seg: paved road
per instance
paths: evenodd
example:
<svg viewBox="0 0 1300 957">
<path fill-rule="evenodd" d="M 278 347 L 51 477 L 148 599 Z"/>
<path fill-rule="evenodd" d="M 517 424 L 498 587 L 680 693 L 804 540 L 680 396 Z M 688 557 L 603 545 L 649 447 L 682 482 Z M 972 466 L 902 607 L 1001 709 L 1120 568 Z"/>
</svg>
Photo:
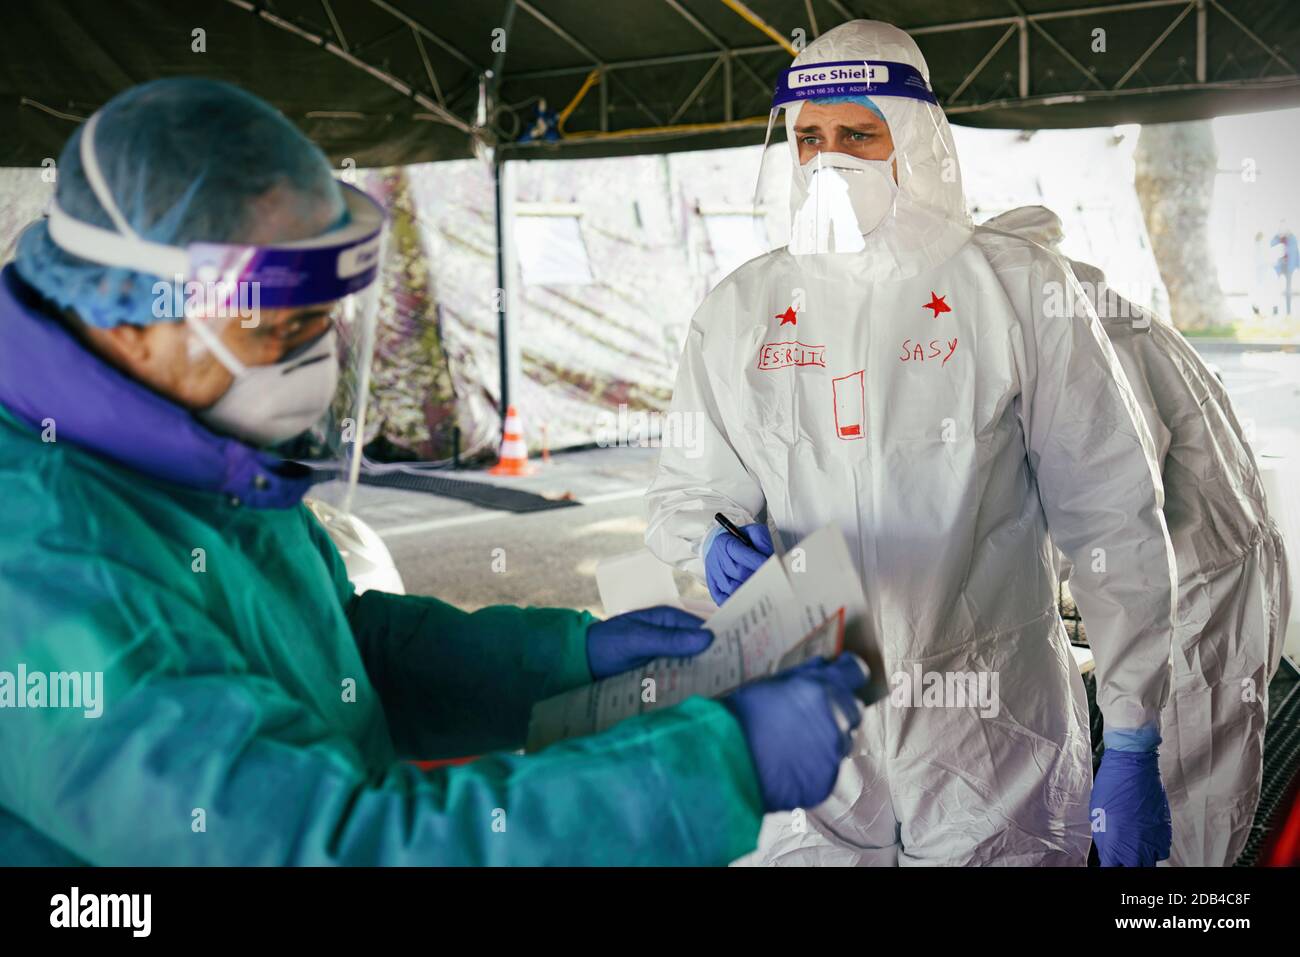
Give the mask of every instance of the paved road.
<svg viewBox="0 0 1300 957">
<path fill-rule="evenodd" d="M 648 449 L 599 449 L 558 455 L 533 479 L 514 480 L 516 486 L 553 494 L 568 491 L 586 505 L 523 515 L 500 512 L 422 493 L 362 487 L 357 512 L 380 533 L 390 548 L 409 592 L 433 594 L 469 610 L 497 602 L 578 607 L 601 613 L 594 575 L 597 560 L 641 548 L 645 526 L 643 492 L 652 477 L 657 453 Z M 1293 462 L 1300 463 L 1300 353 L 1224 351 L 1206 347 L 1203 353 L 1220 371 L 1246 428 L 1255 430 L 1254 446 L 1260 455 L 1288 454 Z M 678 581 L 694 597 L 707 597 L 705 590 L 684 575 Z M 456 472 L 457 477 L 487 477 Z"/>
<path fill-rule="evenodd" d="M 383 537 L 410 593 L 433 594 L 468 610 L 499 602 L 584 608 L 603 615 L 594 576 L 597 560 L 643 548 L 645 528 L 644 491 L 653 476 L 657 450 L 613 447 L 557 455 L 531 479 L 493 481 L 548 494 L 571 493 L 583 506 L 519 514 L 480 508 L 470 504 L 420 493 L 369 487 L 359 489 L 357 513 Z M 687 575 L 679 575 L 679 583 L 684 595 L 707 598 L 707 592 Z M 458 478 L 487 478 L 480 475 L 453 473 Z"/>
<path fill-rule="evenodd" d="M 1202 357 L 1220 372 L 1228 389 L 1238 416 L 1251 439 L 1257 456 L 1285 455 L 1300 460 L 1300 352 L 1265 351 L 1253 352 L 1229 352 L 1210 347 L 1201 347 Z"/>
</svg>

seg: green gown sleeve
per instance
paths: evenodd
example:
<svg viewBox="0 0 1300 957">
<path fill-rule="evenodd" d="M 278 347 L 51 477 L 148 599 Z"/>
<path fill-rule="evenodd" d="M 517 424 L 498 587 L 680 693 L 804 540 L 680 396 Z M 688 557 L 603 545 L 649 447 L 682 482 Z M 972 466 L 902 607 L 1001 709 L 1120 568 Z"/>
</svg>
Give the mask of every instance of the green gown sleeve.
<svg viewBox="0 0 1300 957">
<path fill-rule="evenodd" d="M 376 780 L 348 759 L 346 743 L 325 739 L 299 744 L 279 733 L 300 719 L 296 705 L 252 678 L 187 679 L 140 685 L 93 726 L 88 720 L 44 730 L 40 763 L 27 773 L 20 816 L 77 858 L 99 865 L 632 865 L 723 865 L 754 848 L 760 821 L 759 796 L 740 728 L 720 704 L 698 698 L 592 737 L 558 745 L 535 756 L 493 756 L 463 766 L 426 773 L 397 762 Z"/>
<path fill-rule="evenodd" d="M 523 748 L 533 703 L 592 681 L 586 653 L 586 631 L 594 616 L 569 609 L 493 606 L 469 614 L 433 597 L 397 595 L 373 590 L 356 595 L 337 549 L 313 517 L 306 513 L 310 534 L 328 568 L 350 624 L 368 676 L 380 698 L 398 754 L 411 758 L 433 759 Z"/>
<path fill-rule="evenodd" d="M 229 659 L 234 642 L 173 589 L 133 570 L 84 555 L 43 556 L 40 593 L 22 605 L 25 647 L 0 639 L 1 658 L 51 670 L 102 669 L 105 704 L 98 718 L 56 707 L 9 710 L 0 724 L 0 763 L 23 773 L 0 776 L 0 806 L 79 859 L 96 865 L 221 865 L 724 864 L 754 847 L 761 815 L 756 779 L 740 727 L 721 704 L 698 698 L 585 739 L 567 742 L 530 756 L 491 755 L 471 764 L 426 773 L 400 761 L 371 761 L 356 739 L 330 729 L 315 712 L 272 678 L 228 664 L 216 670 L 204 664 Z"/>
<path fill-rule="evenodd" d="M 493 606 L 469 614 L 432 597 L 395 595 L 371 591 L 355 597 L 348 608 L 348 617 L 369 678 L 380 698 L 399 755 L 425 759 L 481 754 L 491 750 L 513 750 L 523 748 L 533 703 L 592 681 L 586 658 L 585 635 L 592 616 L 566 609 Z"/>
</svg>

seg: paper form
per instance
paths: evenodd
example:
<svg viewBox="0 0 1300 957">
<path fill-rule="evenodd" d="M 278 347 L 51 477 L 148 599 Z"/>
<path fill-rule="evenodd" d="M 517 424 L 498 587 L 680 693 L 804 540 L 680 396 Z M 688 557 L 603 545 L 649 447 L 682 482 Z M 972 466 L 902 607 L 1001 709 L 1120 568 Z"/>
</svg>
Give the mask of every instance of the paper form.
<svg viewBox="0 0 1300 957">
<path fill-rule="evenodd" d="M 815 655 L 834 657 L 844 646 L 847 618 L 865 611 L 865 601 L 840 531 L 827 527 L 807 537 L 782 558 L 770 558 L 704 624 L 716 636 L 709 649 L 694 658 L 656 660 L 643 667 L 559 695 L 536 704 L 531 717 L 527 748 L 531 752 L 563 739 L 595 733 L 635 715 L 676 704 L 695 694 L 715 699 L 744 684 L 789 668 Z"/>
</svg>

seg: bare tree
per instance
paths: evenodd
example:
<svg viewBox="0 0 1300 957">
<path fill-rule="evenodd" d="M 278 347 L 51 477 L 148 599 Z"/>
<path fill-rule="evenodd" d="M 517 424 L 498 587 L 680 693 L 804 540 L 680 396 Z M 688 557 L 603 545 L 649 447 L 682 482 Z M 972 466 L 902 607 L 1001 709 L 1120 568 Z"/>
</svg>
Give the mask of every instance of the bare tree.
<svg viewBox="0 0 1300 957">
<path fill-rule="evenodd" d="M 1217 166 L 1217 150 L 1209 120 L 1142 126 L 1135 152 L 1135 185 L 1160 275 L 1169 293 L 1170 320 L 1181 330 L 1201 330 L 1232 321 L 1218 281 L 1217 268 L 1209 248 L 1208 223 Z"/>
</svg>

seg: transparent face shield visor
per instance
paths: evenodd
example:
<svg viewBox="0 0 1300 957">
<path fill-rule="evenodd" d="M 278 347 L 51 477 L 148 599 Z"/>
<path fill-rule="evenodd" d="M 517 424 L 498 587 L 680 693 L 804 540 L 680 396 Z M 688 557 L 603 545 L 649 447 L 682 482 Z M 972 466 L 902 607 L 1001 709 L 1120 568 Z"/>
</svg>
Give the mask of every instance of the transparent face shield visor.
<svg viewBox="0 0 1300 957">
<path fill-rule="evenodd" d="M 196 242 L 181 247 L 152 242 L 137 235 L 118 210 L 97 163 L 93 143 L 96 114 L 82 132 L 81 159 L 88 180 L 115 228 L 103 228 L 79 221 L 53 203 L 48 224 L 50 238 L 65 251 L 90 261 L 155 276 L 153 310 L 160 321 L 183 320 L 188 330 L 190 359 L 209 353 L 232 374 L 232 383 L 213 405 L 194 414 L 208 429 L 326 470 L 341 481 L 317 488 L 347 510 L 358 476 L 366 433 L 366 412 L 381 284 L 378 280 L 386 233 L 385 211 L 363 191 L 341 183 L 347 211 L 341 225 L 311 239 L 264 245 Z"/>
<path fill-rule="evenodd" d="M 838 141 L 842 130 L 822 130 L 814 152 L 800 161 L 799 133 L 789 147 L 793 168 L 791 181 L 789 251 L 800 256 L 862 252 L 867 246 L 865 237 L 896 212 L 900 186 L 907 167 L 907 154 L 899 145 L 906 138 L 892 128 L 876 110 L 874 119 L 867 120 L 872 126 L 886 126 L 894 141 L 894 150 L 865 148 L 846 153 Z M 893 61 L 858 60 L 803 64 L 783 71 L 778 80 L 767 127 L 763 156 L 753 198 L 756 211 L 762 208 L 762 192 L 774 162 L 769 145 L 780 113 L 812 100 L 846 102 L 857 96 L 874 100 L 886 97 L 905 98 L 929 105 L 924 112 L 938 128 L 938 122 L 931 111 L 939 111 L 937 101 L 920 72 L 908 64 Z"/>
<path fill-rule="evenodd" d="M 188 298 L 183 308 L 194 354 L 207 350 L 235 377 L 230 387 L 214 405 L 195 414 L 206 427 L 316 468 L 321 481 L 310 494 L 348 513 L 368 440 L 367 411 L 381 289 L 379 278 L 386 235 L 384 212 L 366 193 L 342 183 L 349 214 L 345 227 L 299 243 L 253 247 L 203 245 L 189 247 L 193 266 L 202 280 L 187 291 L 219 295 L 199 304 Z M 258 364 L 242 364 L 227 347 L 231 339 L 243 342 Z"/>
</svg>

